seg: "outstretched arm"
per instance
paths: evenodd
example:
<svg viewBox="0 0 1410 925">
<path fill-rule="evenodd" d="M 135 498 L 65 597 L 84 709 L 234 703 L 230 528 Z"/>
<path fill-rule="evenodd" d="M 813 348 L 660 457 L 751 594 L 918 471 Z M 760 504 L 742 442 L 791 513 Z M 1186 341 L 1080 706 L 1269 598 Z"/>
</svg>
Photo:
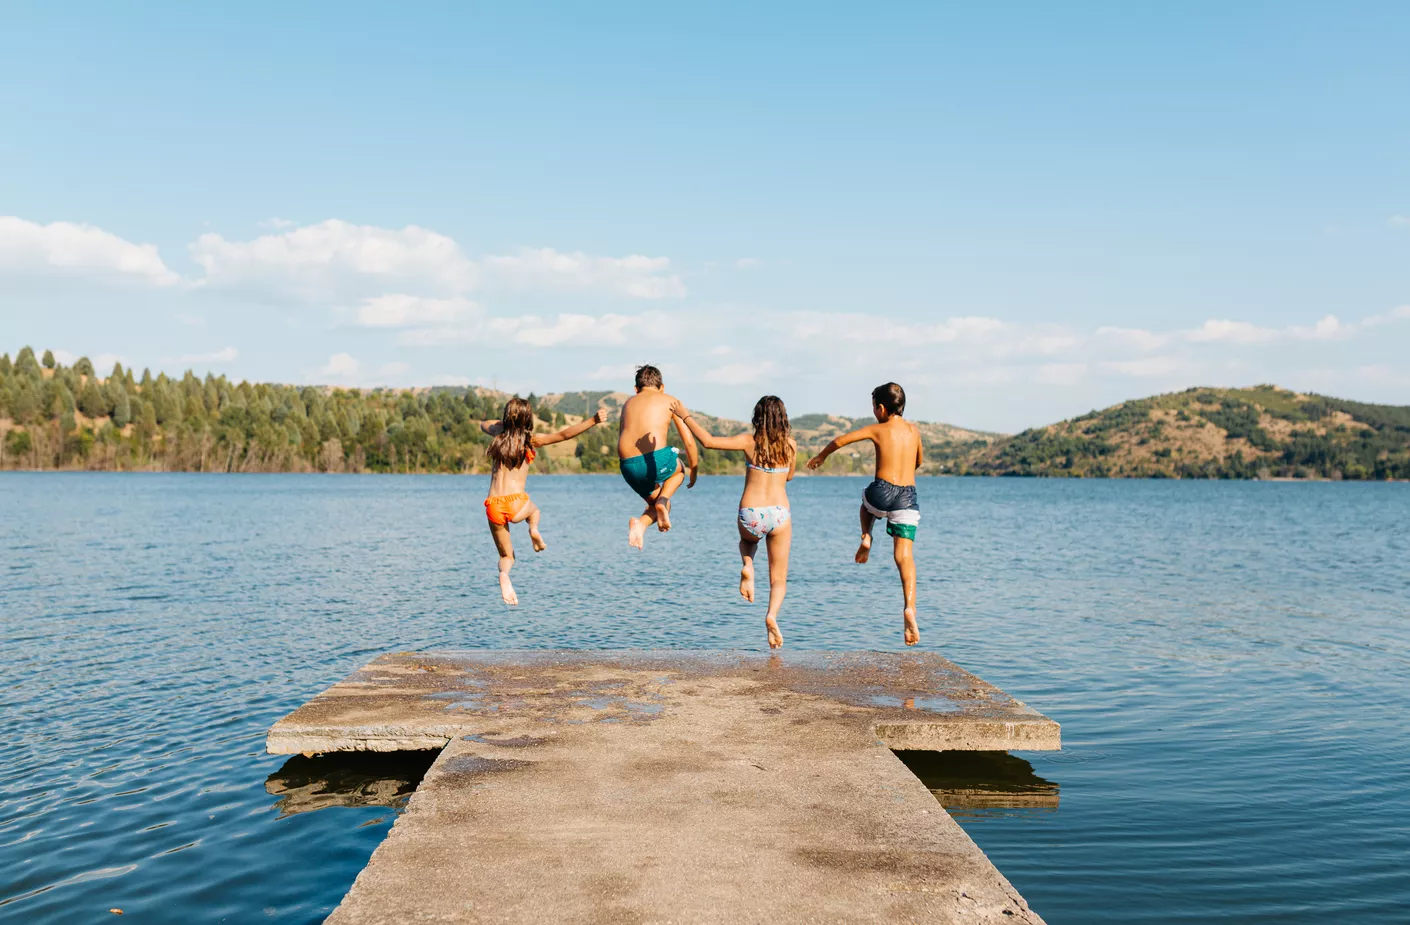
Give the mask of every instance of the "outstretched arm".
<svg viewBox="0 0 1410 925">
<path fill-rule="evenodd" d="M 671 411 L 679 428 L 679 422 L 683 421 L 700 444 L 707 448 L 721 450 L 746 450 L 752 446 L 752 437 L 746 434 L 737 435 L 732 437 L 717 437 L 709 434 L 677 398 L 672 402 Z"/>
<path fill-rule="evenodd" d="M 496 436 L 503 431 L 502 421 L 498 420 L 480 421 L 480 429 L 489 436 Z"/>
<path fill-rule="evenodd" d="M 874 424 L 836 437 L 819 453 L 807 462 L 809 469 L 815 470 L 820 467 L 831 454 L 842 447 L 866 439 L 872 439 L 872 432 Z"/>
<path fill-rule="evenodd" d="M 592 416 L 554 433 L 533 435 L 532 440 L 534 447 L 554 444 L 575 438 L 595 426 L 606 421 L 608 412 L 604 409 L 600 409 Z"/>
<path fill-rule="evenodd" d="M 674 423 L 680 436 L 686 452 L 689 476 L 687 487 L 692 489 L 697 480 L 699 450 L 692 435 L 679 417 L 672 415 Z"/>
</svg>

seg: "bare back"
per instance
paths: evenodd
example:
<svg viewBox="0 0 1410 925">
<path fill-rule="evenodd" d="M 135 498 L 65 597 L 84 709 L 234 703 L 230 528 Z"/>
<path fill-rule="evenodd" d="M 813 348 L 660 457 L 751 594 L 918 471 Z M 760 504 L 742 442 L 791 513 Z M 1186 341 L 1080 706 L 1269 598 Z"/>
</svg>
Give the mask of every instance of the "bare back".
<svg viewBox="0 0 1410 925">
<path fill-rule="evenodd" d="M 656 388 L 645 388 L 629 399 L 622 407 L 617 451 L 619 458 L 626 459 L 651 453 L 668 445 L 668 431 L 672 421 L 671 405 L 675 398 Z"/>
<path fill-rule="evenodd" d="M 914 485 L 917 467 L 921 457 L 921 441 L 919 427 L 899 416 L 893 416 L 887 420 L 865 428 L 866 437 L 872 441 L 876 449 L 876 478 L 897 485 Z"/>
</svg>

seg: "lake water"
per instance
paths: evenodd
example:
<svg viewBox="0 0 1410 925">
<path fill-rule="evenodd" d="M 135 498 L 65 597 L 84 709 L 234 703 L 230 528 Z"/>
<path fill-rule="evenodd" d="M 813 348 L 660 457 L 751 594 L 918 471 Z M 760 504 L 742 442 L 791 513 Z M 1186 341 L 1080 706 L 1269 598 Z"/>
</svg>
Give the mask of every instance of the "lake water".
<svg viewBox="0 0 1410 925">
<path fill-rule="evenodd" d="M 336 904 L 388 828 L 419 771 L 417 758 L 328 761 L 265 756 L 262 736 L 272 722 L 382 651 L 429 647 L 763 647 L 762 608 L 737 599 L 733 520 L 739 480 L 708 477 L 676 505 L 674 533 L 649 536 L 644 554 L 626 548 L 624 523 L 636 500 L 616 477 L 533 478 L 550 550 L 534 557 L 520 532 L 519 608 L 499 603 L 479 477 L 13 474 L 0 478 L 0 922 L 95 922 L 117 907 L 138 922 L 319 922 Z M 920 487 L 925 516 L 917 544 L 923 647 L 935 649 L 1062 723 L 1065 749 L 986 769 L 917 769 L 936 789 L 984 790 L 986 774 L 1001 795 L 945 797 L 969 832 L 1047 922 L 1387 922 L 1410 920 L 1410 485 L 928 479 Z M 792 649 L 901 648 L 900 595 L 886 548 L 864 569 L 851 564 L 860 479 L 807 478 L 792 485 L 796 539 L 783 630 Z"/>
</svg>

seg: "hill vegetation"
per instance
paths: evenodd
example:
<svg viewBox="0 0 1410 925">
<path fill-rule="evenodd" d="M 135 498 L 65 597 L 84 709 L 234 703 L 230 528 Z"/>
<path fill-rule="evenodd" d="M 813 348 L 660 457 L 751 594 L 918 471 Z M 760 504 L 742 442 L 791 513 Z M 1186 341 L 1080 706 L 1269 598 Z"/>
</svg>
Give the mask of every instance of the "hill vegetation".
<svg viewBox="0 0 1410 925">
<path fill-rule="evenodd" d="M 14 359 L 0 354 L 0 468 L 255 472 L 487 472 L 487 440 L 478 422 L 497 417 L 508 394 L 480 388 L 356 389 L 233 382 L 224 377 L 139 375 L 119 365 L 102 378 L 85 357 L 66 367 L 47 351 L 40 357 L 26 347 Z M 1410 407 L 1373 405 L 1261 386 L 1250 389 L 1195 389 L 1133 401 L 1009 437 L 934 423 L 920 423 L 926 449 L 926 474 L 1094 477 L 1410 479 Z M 591 473 L 616 471 L 615 428 L 606 426 L 542 452 L 534 466 L 541 472 Z M 628 393 L 591 391 L 529 396 L 542 432 L 576 422 L 601 407 L 615 420 Z M 834 437 L 872 420 L 806 413 L 792 420 L 802 459 L 812 455 Z M 871 447 L 861 443 L 831 456 L 823 472 L 837 474 L 870 472 Z M 740 455 L 702 451 L 702 474 L 743 472 Z M 707 429 L 722 435 L 744 432 L 748 423 L 695 412 Z"/>
<path fill-rule="evenodd" d="M 1290 391 L 1265 385 L 1246 389 L 1199 388 L 1127 402 L 1052 425 L 1027 430 L 969 455 L 955 467 L 960 473 L 1070 477 L 1410 479 L 1410 407 L 1376 405 Z"/>
</svg>

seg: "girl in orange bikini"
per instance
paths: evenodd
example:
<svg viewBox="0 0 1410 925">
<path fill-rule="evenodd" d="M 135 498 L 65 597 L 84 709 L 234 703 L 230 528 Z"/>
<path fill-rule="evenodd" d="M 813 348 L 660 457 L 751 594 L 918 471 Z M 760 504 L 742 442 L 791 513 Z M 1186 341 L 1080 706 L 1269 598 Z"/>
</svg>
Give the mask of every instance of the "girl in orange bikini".
<svg viewBox="0 0 1410 925">
<path fill-rule="evenodd" d="M 481 430 L 493 437 L 487 453 L 493 464 L 489 494 L 484 503 L 491 533 L 499 555 L 499 580 L 503 601 L 512 605 L 519 603 L 509 575 L 515 560 L 508 524 L 528 521 L 530 538 L 535 552 L 544 551 L 546 545 L 538 529 L 540 511 L 525 491 L 528 470 L 536 455 L 536 448 L 574 438 L 606 420 L 607 412 L 600 409 L 595 415 L 552 434 L 533 434 L 533 409 L 526 400 L 516 397 L 507 402 L 501 420 L 481 422 Z"/>
</svg>

